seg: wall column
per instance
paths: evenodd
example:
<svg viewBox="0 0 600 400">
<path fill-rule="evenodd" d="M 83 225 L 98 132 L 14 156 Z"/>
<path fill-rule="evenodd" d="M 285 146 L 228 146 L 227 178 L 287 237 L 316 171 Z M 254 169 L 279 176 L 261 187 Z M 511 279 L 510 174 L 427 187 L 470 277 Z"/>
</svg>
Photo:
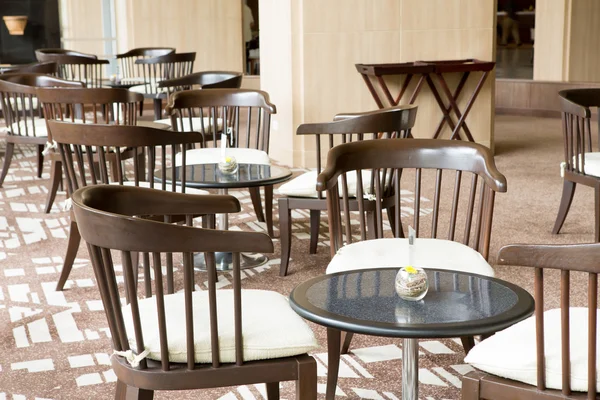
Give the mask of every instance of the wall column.
<svg viewBox="0 0 600 400">
<path fill-rule="evenodd" d="M 387 63 L 426 60 L 476 58 L 489 61 L 495 59 L 495 0 L 260 0 L 261 30 L 261 88 L 271 94 L 271 98 L 278 108 L 278 114 L 274 118 L 270 154 L 275 159 L 289 165 L 300 166 L 314 166 L 314 138 L 297 138 L 294 131 L 300 123 L 331 121 L 336 113 L 375 110 L 376 105 L 354 65 L 358 63 Z M 492 72 L 466 121 L 478 142 L 490 147 L 493 141 L 494 76 Z M 417 102 L 419 108 L 415 133 L 419 137 L 430 136 L 441 117 L 441 112 L 428 89 L 424 87 Z M 474 79 L 465 89 L 463 93 L 471 93 L 476 83 Z M 450 77 L 449 84 L 453 90 L 459 75 Z M 466 94 L 460 101 L 463 105 L 469 98 Z"/>
</svg>

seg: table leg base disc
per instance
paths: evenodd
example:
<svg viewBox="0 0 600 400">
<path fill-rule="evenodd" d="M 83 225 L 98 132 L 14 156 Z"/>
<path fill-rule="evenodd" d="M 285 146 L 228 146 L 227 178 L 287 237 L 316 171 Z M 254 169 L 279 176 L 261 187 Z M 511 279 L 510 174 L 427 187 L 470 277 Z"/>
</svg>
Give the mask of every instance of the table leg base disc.
<svg viewBox="0 0 600 400">
<path fill-rule="evenodd" d="M 245 269 L 253 268 L 267 264 L 268 259 L 265 255 L 258 253 L 241 253 L 240 268 Z M 233 270 L 232 253 L 228 252 L 220 252 L 215 254 L 216 267 L 217 271 L 225 272 Z M 196 253 L 194 256 L 194 269 L 197 271 L 206 271 L 206 265 L 203 253 Z"/>
</svg>

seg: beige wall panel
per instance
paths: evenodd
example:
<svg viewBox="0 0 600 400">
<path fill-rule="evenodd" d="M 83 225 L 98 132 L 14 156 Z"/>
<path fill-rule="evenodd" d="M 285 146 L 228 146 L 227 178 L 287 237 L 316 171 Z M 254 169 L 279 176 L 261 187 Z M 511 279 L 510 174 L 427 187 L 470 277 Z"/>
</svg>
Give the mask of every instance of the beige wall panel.
<svg viewBox="0 0 600 400">
<path fill-rule="evenodd" d="M 402 30 L 435 30 L 456 29 L 461 28 L 461 21 L 460 17 L 462 10 L 460 6 L 461 0 L 401 0 Z"/>
<path fill-rule="evenodd" d="M 570 18 L 571 17 L 569 44 L 569 62 L 567 71 L 568 81 L 573 82 L 600 82 L 600 1 L 596 0 L 578 0 L 572 2 Z"/>
<path fill-rule="evenodd" d="M 496 4 L 493 0 L 261 0 L 261 25 L 278 25 L 283 38 L 272 39 L 267 37 L 272 33 L 261 32 L 261 63 L 262 68 L 261 87 L 271 93 L 273 100 L 280 98 L 291 101 L 293 111 L 290 117 L 280 104 L 277 119 L 286 124 L 286 131 L 278 134 L 280 138 L 289 137 L 290 120 L 292 133 L 300 123 L 330 121 L 336 113 L 374 110 L 376 105 L 354 64 L 467 58 L 494 59 L 495 19 Z M 493 137 L 492 115 L 493 105 L 493 75 L 491 73 L 467 121 L 476 140 L 489 146 Z M 418 101 L 419 108 L 416 133 L 423 137 L 430 137 L 442 114 L 429 89 L 425 88 Z M 298 138 L 285 143 L 283 138 L 275 148 L 271 147 L 271 155 L 278 159 L 278 154 L 289 154 L 291 146 L 295 165 L 314 166 L 314 139 Z M 474 78 L 464 90 L 464 95 L 460 100 L 461 108 L 466 103 L 477 82 Z M 288 9 L 291 15 L 280 17 L 266 6 Z M 459 78 L 459 74 L 448 77 L 451 90 L 455 87 Z M 277 70 L 277 65 L 292 70 L 289 74 Z M 277 78 L 267 76 L 276 72 Z M 291 94 L 284 94 L 291 86 Z M 287 60 L 291 52 L 291 65 Z"/>
<path fill-rule="evenodd" d="M 195 71 L 214 69 L 242 70 L 243 58 L 241 11 L 241 0 L 127 0 L 127 8 L 118 12 L 127 12 L 127 18 L 117 17 L 119 35 L 125 35 L 127 48 L 122 48 L 124 42 L 119 40 L 119 53 L 135 47 L 164 46 L 175 47 L 179 53 L 195 51 L 197 55 L 195 66 Z M 125 29 L 127 33 L 121 33 Z"/>
<path fill-rule="evenodd" d="M 102 0 L 90 0 L 86 1 L 74 0 L 61 0 L 60 16 L 61 24 L 61 35 L 63 42 L 63 47 L 67 49 L 103 56 L 105 52 L 103 39 L 102 8 Z"/>
<path fill-rule="evenodd" d="M 566 28 L 565 21 L 567 18 L 567 12 L 569 0 L 536 0 L 535 35 L 534 70 L 534 80 L 562 81 L 567 78 L 564 72 L 563 61 L 566 53 L 565 48 Z"/>
</svg>

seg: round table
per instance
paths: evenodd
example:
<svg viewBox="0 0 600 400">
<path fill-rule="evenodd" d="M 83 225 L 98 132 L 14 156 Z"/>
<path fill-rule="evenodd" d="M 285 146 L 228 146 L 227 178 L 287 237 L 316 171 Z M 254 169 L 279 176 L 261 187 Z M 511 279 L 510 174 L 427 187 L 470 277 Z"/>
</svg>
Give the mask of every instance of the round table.
<svg viewBox="0 0 600 400">
<path fill-rule="evenodd" d="M 395 279 L 398 269 L 382 268 L 342 272 L 316 277 L 297 286 L 290 295 L 290 305 L 302 318 L 327 327 L 329 364 L 326 399 L 334 399 L 339 365 L 341 331 L 380 336 L 403 338 L 402 355 L 402 400 L 418 399 L 418 338 L 452 338 L 494 333 L 530 316 L 534 310 L 534 300 L 528 292 L 514 284 L 486 276 L 445 270 L 426 270 L 429 283 L 429 291 L 422 300 L 415 302 L 400 299 L 395 290 Z"/>
<path fill-rule="evenodd" d="M 238 170 L 233 174 L 224 174 L 218 168 L 218 164 L 197 164 L 186 166 L 186 187 L 201 189 L 219 189 L 219 194 L 227 194 L 229 189 L 266 186 L 281 183 L 291 178 L 292 174 L 290 170 L 278 166 L 258 164 L 238 164 Z M 245 269 L 263 265 L 269 260 L 265 255 L 256 253 L 242 253 L 240 268 Z M 231 253 L 215 253 L 217 271 L 230 271 L 233 267 Z M 194 265 L 197 269 L 205 270 L 206 266 L 203 253 L 199 253 L 194 255 Z M 218 219 L 218 225 L 220 229 L 227 230 L 228 226 L 227 214 L 221 214 Z M 171 184 L 170 178 L 172 173 L 171 168 L 167 168 L 165 176 L 169 177 L 166 184 Z M 175 176 L 177 181 L 180 181 L 181 167 L 176 167 Z M 161 181 L 161 176 L 157 173 L 154 179 Z M 265 199 L 265 201 L 272 201 L 272 199 Z"/>
</svg>

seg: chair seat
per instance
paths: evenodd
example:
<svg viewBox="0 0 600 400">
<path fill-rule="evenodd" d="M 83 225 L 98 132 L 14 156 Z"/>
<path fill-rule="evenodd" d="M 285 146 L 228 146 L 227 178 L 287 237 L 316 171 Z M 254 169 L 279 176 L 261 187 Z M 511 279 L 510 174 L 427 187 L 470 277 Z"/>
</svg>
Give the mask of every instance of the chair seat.
<svg viewBox="0 0 600 400">
<path fill-rule="evenodd" d="M 590 152 L 585 154 L 585 158 L 584 173 L 591 176 L 600 177 L 600 152 Z M 562 161 L 561 166 L 561 176 L 564 176 L 563 172 L 566 167 L 566 163 Z M 573 158 L 573 163 L 576 164 L 576 155 Z M 580 160 L 581 162 L 581 156 L 579 156 Z"/>
<path fill-rule="evenodd" d="M 270 165 L 270 160 L 268 154 L 261 150 L 242 148 L 227 148 L 226 155 L 235 157 L 238 164 L 247 164 Z M 202 149 L 195 149 L 186 151 L 186 165 L 210 164 L 219 163 L 221 160 L 221 148 L 204 148 Z M 181 166 L 182 162 L 181 157 L 182 159 L 181 153 L 177 153 L 175 160 L 176 166 Z"/>
<path fill-rule="evenodd" d="M 285 196 L 291 197 L 314 198 L 318 198 L 318 193 L 316 189 L 317 178 L 318 174 L 316 170 L 312 170 L 304 173 L 280 186 L 279 193 Z M 348 190 L 349 196 L 356 197 L 357 181 L 355 172 L 350 172 L 346 174 L 347 178 Z M 371 171 L 361 171 L 363 183 L 363 193 L 365 194 L 370 193 L 371 179 Z M 338 181 L 341 192 L 342 178 L 340 177 Z M 325 193 L 323 193 L 323 197 L 325 197 Z"/>
<path fill-rule="evenodd" d="M 17 123 L 10 124 L 10 132 L 15 135 L 27 136 L 44 137 L 48 137 L 48 132 L 46 122 L 44 118 L 37 118 L 33 119 L 29 118 L 26 120 L 21 120 Z"/>
<path fill-rule="evenodd" d="M 137 93 L 144 94 L 163 94 L 161 93 L 167 94 L 168 92 L 167 88 L 164 88 L 158 87 L 156 83 L 152 83 L 148 84 L 143 84 L 132 86 L 129 90 Z"/>
<path fill-rule="evenodd" d="M 199 117 L 192 117 L 190 125 L 190 118 L 184 118 L 183 121 L 178 118 L 178 131 L 189 132 L 197 132 L 212 133 L 213 125 L 213 119 L 208 117 L 201 118 Z M 171 119 L 167 118 L 154 121 L 156 123 L 165 124 L 171 127 Z M 223 130 L 223 122 L 222 118 L 217 118 L 217 131 L 219 132 Z M 202 131 L 202 126 L 204 126 L 204 131 Z"/>
<path fill-rule="evenodd" d="M 146 181 L 141 181 L 137 183 L 139 187 L 148 188 L 153 188 L 158 190 L 162 190 L 162 184 L 157 182 L 154 183 L 154 186 L 151 186 L 151 183 Z M 188 187 L 185 187 L 185 194 L 206 195 L 210 193 L 200 189 L 196 189 Z M 122 183 L 125 186 L 136 186 L 134 181 L 126 181 Z M 182 193 L 182 186 L 178 185 L 176 187 L 176 192 Z M 167 185 L 165 191 L 171 191 L 171 185 Z M 110 185 L 119 185 L 119 182 L 111 182 Z"/>
<path fill-rule="evenodd" d="M 409 248 L 408 239 L 392 238 L 379 239 L 356 242 L 342 247 L 333 258 L 327 268 L 326 273 L 330 273 L 375 268 L 397 268 L 412 265 L 424 268 L 461 271 L 494 277 L 494 271 L 480 253 L 469 247 L 460 243 L 448 240 L 425 238 L 416 238 L 414 246 L 414 252 L 409 260 Z"/>
<path fill-rule="evenodd" d="M 312 330 L 290 307 L 287 298 L 276 292 L 259 290 L 242 290 L 242 303 L 243 356 L 245 361 L 279 358 L 303 354 L 315 349 L 318 345 Z M 184 292 L 164 296 L 166 314 L 167 336 L 170 362 L 187 362 Z M 220 354 L 220 361 L 224 363 L 235 362 L 234 308 L 233 290 L 217 290 L 218 323 Z M 208 291 L 195 291 L 193 295 L 195 359 L 196 363 L 212 363 L 208 299 Z M 149 359 L 161 360 L 156 298 L 151 297 L 139 301 L 140 318 L 145 344 Z M 137 350 L 130 304 L 122 308 L 130 347 Z"/>
<path fill-rule="evenodd" d="M 535 317 L 533 316 L 491 336 L 478 344 L 469 352 L 464 361 L 483 371 L 502 377 L 532 385 L 537 385 L 536 340 Z M 570 308 L 570 344 L 571 390 L 576 391 L 587 392 L 588 385 L 588 308 Z M 554 309 L 544 312 L 545 360 L 546 386 L 550 389 L 562 390 L 561 341 L 561 314 L 560 309 Z M 596 357 L 596 371 L 600 371 L 600 357 Z M 596 388 L 600 389 L 600 380 L 597 376 Z M 600 346 L 600 341 L 597 337 L 597 346 Z"/>
</svg>

